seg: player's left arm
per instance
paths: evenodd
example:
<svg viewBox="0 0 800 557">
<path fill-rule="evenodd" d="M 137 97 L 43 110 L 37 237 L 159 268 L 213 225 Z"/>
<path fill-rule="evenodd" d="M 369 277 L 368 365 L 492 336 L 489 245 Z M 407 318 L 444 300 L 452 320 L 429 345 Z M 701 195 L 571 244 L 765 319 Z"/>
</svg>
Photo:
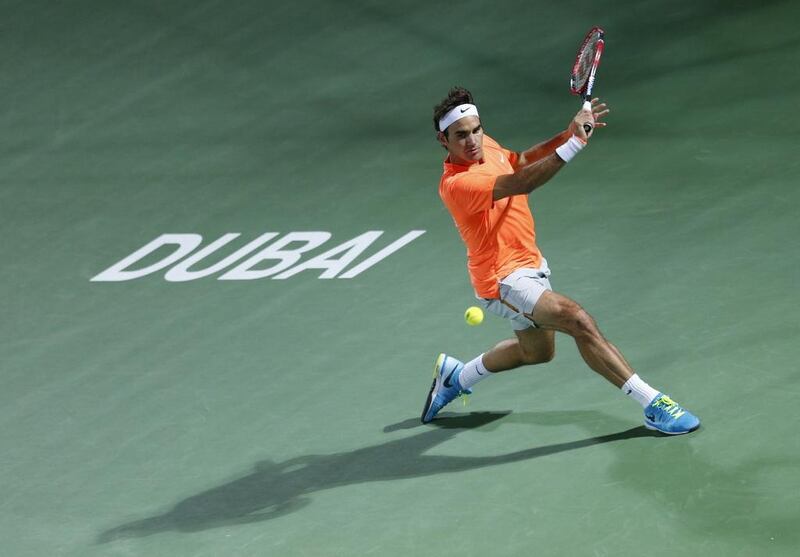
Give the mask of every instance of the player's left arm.
<svg viewBox="0 0 800 557">
<path fill-rule="evenodd" d="M 573 133 L 568 127 L 568 129 L 543 142 L 539 143 L 524 151 L 519 153 L 514 170 L 526 166 L 544 158 L 551 154 L 561 145 L 568 141 Z M 607 126 L 605 122 L 599 121 L 610 112 L 606 104 L 600 102 L 600 99 L 596 98 L 591 100 L 595 127 L 602 127 Z"/>
<path fill-rule="evenodd" d="M 568 141 L 572 134 L 570 130 L 566 130 L 545 141 L 537 144 L 520 153 L 517 159 L 517 163 L 514 168 L 516 170 L 542 159 L 555 151 L 556 148 Z"/>
</svg>

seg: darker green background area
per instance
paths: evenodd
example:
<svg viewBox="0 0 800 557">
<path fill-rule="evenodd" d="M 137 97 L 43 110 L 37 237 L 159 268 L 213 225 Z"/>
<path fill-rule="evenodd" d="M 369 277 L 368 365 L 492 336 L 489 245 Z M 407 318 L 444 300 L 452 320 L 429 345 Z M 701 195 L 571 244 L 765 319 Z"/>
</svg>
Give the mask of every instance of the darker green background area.
<svg viewBox="0 0 800 557">
<path fill-rule="evenodd" d="M 800 50 L 797 7 L 790 1 L 482 2 L 98 2 L 3 2 L 0 164 L 0 362 L 3 380 L 0 392 L 0 537 L 7 555 L 659 555 L 793 555 L 797 544 L 800 442 L 796 433 L 798 262 L 797 61 Z M 688 437 L 661 439 L 642 430 L 640 409 L 586 369 L 569 338 L 559 337 L 556 361 L 482 382 L 466 409 L 455 405 L 436 426 L 416 424 L 438 351 L 469 359 L 511 334 L 508 325 L 489 315 L 482 327 L 467 328 L 461 314 L 472 301 L 461 242 L 436 192 L 443 154 L 434 137 L 430 110 L 454 83 L 474 91 L 487 132 L 509 148 L 521 150 L 563 129 L 580 104 L 567 92 L 567 77 L 579 39 L 595 23 L 604 26 L 608 40 L 595 91 L 612 105 L 608 125 L 567 169 L 531 197 L 540 246 L 551 264 L 553 287 L 581 302 L 644 378 L 700 415 L 704 428 Z M 334 237 L 315 254 L 372 229 L 386 232 L 365 256 L 415 228 L 427 233 L 353 280 L 318 280 L 311 270 L 286 280 L 166 282 L 161 273 L 127 283 L 91 283 L 90 278 L 162 233 L 197 233 L 209 242 L 227 232 L 243 233 L 228 252 L 265 232 L 328 230 Z"/>
</svg>

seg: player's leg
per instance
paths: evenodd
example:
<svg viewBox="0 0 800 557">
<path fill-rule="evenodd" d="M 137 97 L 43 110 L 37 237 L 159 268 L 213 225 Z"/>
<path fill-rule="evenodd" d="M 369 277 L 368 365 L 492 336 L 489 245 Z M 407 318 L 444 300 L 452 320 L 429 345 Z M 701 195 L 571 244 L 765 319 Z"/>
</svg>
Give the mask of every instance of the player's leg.
<svg viewBox="0 0 800 557">
<path fill-rule="evenodd" d="M 458 381 L 463 390 L 467 391 L 478 382 L 494 374 L 526 365 L 532 365 L 549 362 L 553 359 L 555 351 L 555 335 L 553 330 L 539 329 L 533 326 L 522 329 L 515 329 L 516 338 L 501 341 L 491 349 L 465 364 L 458 374 Z"/>
<path fill-rule="evenodd" d="M 635 373 L 616 347 L 603 337 L 594 320 L 578 303 L 563 295 L 550 291 L 543 294 L 529 316 L 539 327 L 563 332 L 573 337 L 583 358 L 590 367 L 616 386 L 621 387 Z"/>
<path fill-rule="evenodd" d="M 524 330 L 515 330 L 516 338 L 501 341 L 492 348 L 483 354 L 482 360 L 485 367 L 492 373 L 497 373 L 526 365 L 532 365 L 549 362 L 553 359 L 555 351 L 554 331 L 532 327 Z"/>
<path fill-rule="evenodd" d="M 554 353 L 554 331 L 539 331 L 529 318 L 523 315 L 523 308 L 531 312 L 542 293 L 550 289 L 548 269 L 544 261 L 541 269 L 521 269 L 511 274 L 500 282 L 501 299 L 481 299 L 484 309 L 510 321 L 517 338 L 502 341 L 485 353 L 479 355 L 465 364 L 449 355 L 440 354 L 436 361 L 433 381 L 421 415 L 423 423 L 429 422 L 445 406 L 461 394 L 470 392 L 473 385 L 495 373 L 524 365 L 549 361 Z"/>
<path fill-rule="evenodd" d="M 531 312 L 542 295 L 551 290 L 548 266 L 545 261 L 540 269 L 521 269 L 511 274 L 500 282 L 501 299 L 483 300 L 485 309 L 509 320 L 517 338 L 502 341 L 490 350 L 465 364 L 459 375 L 460 384 L 465 389 L 469 389 L 476 383 L 495 373 L 527 365 L 542 363 L 552 360 L 555 351 L 554 334 L 552 330 L 539 329 L 525 312 Z"/>
<path fill-rule="evenodd" d="M 471 393 L 471 387 L 479 381 L 493 374 L 522 366 L 548 362 L 553 359 L 555 347 L 553 330 L 538 329 L 532 326 L 522 330 L 515 330 L 516 338 L 502 341 L 489 350 L 465 364 L 451 356 L 440 354 L 434 367 L 434 379 L 422 413 L 422 423 L 430 422 L 440 410 L 456 397 L 463 393 Z"/>
<path fill-rule="evenodd" d="M 548 291 L 542 295 L 528 317 L 540 327 L 555 330 L 568 334 L 574 338 L 580 353 L 587 365 L 641 404 L 644 408 L 645 424 L 648 428 L 671 434 L 687 433 L 699 427 L 699 420 L 667 396 L 659 392 L 646 383 L 636 374 L 617 348 L 602 335 L 593 318 L 575 301 L 558 293 Z"/>
</svg>

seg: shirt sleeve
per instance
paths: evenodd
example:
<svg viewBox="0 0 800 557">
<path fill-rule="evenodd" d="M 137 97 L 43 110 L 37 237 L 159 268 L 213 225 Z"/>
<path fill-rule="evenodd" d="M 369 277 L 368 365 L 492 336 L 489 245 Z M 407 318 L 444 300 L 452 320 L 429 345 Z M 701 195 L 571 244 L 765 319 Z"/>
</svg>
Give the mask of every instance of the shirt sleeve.
<svg viewBox="0 0 800 557">
<path fill-rule="evenodd" d="M 492 207 L 494 186 L 497 177 L 487 174 L 465 172 L 448 180 L 444 187 L 445 200 L 459 209 L 462 213 L 472 214 L 488 210 Z"/>
<path fill-rule="evenodd" d="M 503 148 L 503 150 L 508 160 L 512 167 L 512 168 L 516 169 L 518 165 L 519 159 L 519 154 L 513 151 Z"/>
</svg>

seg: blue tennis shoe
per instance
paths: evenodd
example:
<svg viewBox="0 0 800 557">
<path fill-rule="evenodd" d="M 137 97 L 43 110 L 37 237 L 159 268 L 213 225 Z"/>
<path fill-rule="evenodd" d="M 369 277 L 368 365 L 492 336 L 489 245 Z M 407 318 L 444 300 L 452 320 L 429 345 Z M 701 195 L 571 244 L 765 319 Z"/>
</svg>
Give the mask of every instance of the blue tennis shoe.
<svg viewBox="0 0 800 557">
<path fill-rule="evenodd" d="M 666 395 L 659 393 L 644 410 L 645 427 L 651 430 L 655 430 L 665 434 L 674 435 L 678 435 L 688 433 L 697 429 L 700 425 L 700 420 L 695 416 Z"/>
<path fill-rule="evenodd" d="M 437 415 L 439 411 L 456 398 L 461 395 L 471 394 L 471 390 L 461 388 L 459 381 L 460 373 L 464 366 L 462 362 L 443 353 L 437 357 L 434 370 L 434 380 L 427 398 L 421 417 L 422 423 L 429 423 Z"/>
</svg>

